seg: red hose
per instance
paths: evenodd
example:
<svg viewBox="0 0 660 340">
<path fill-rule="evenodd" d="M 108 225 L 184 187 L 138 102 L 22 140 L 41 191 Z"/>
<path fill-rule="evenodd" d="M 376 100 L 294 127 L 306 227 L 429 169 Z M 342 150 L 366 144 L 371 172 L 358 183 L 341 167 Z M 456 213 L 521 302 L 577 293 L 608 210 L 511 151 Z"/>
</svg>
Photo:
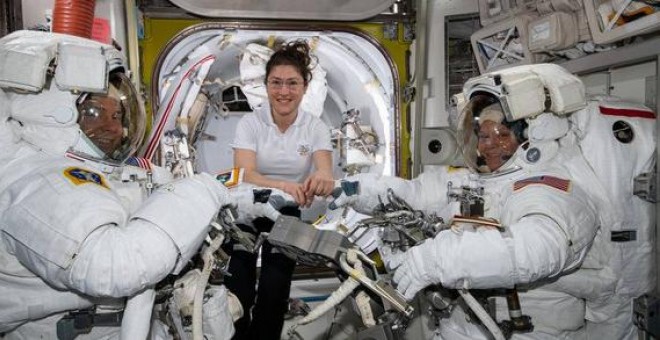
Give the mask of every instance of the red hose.
<svg viewBox="0 0 660 340">
<path fill-rule="evenodd" d="M 62 33 L 87 38 L 91 38 L 93 22 L 94 18 L 95 0 L 55 0 L 53 14 L 52 31 L 56 33 Z"/>
</svg>

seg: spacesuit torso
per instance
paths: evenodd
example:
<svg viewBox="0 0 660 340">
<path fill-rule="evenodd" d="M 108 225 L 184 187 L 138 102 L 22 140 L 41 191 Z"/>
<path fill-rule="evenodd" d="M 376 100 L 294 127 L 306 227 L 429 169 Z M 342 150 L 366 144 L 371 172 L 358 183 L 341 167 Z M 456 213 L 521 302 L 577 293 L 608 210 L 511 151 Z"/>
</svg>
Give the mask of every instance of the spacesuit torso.
<svg viewBox="0 0 660 340">
<path fill-rule="evenodd" d="M 23 144 L 15 144 L 14 150 L 18 157 L 3 163 L 0 167 L 0 181 L 2 221 L 0 225 L 3 240 L 0 244 L 0 294 L 3 298 L 0 302 L 0 332 L 8 331 L 26 321 L 38 319 L 57 313 L 87 308 L 97 304 L 115 304 L 120 307 L 123 299 L 105 299 L 93 298 L 70 290 L 58 280 L 47 281 L 36 275 L 32 267 L 38 267 L 39 272 L 50 272 L 40 262 L 44 260 L 66 268 L 69 260 L 63 254 L 75 253 L 77 247 L 92 230 L 87 230 L 81 226 L 95 227 L 104 223 L 96 218 L 102 216 L 84 216 L 86 212 L 80 210 L 80 202 L 91 200 L 111 210 L 115 204 L 123 208 L 114 210 L 133 214 L 146 197 L 145 183 L 147 178 L 146 170 L 132 166 L 117 167 L 61 157 L 55 158 Z M 21 262 L 16 253 L 26 255 L 26 249 L 44 249 L 35 257 L 26 256 L 21 259 L 32 258 L 34 262 Z M 39 213 L 45 206 L 51 207 L 47 215 Z M 47 219 L 44 223 L 29 223 L 29 221 Z M 129 215 L 118 217 L 126 220 Z M 56 248 L 70 250 L 60 252 Z"/>
<path fill-rule="evenodd" d="M 482 175 L 468 174 L 467 179 L 472 182 L 470 186 L 483 188 L 483 216 L 499 221 L 504 227 L 499 236 L 505 240 L 503 249 L 493 252 L 500 255 L 491 260 L 475 255 L 481 247 L 495 248 L 499 245 L 475 241 L 471 252 L 464 250 L 457 254 L 443 254 L 449 262 L 456 261 L 457 265 L 444 267 L 442 286 L 456 288 L 465 287 L 485 289 L 498 288 L 510 288 L 515 284 L 518 290 L 523 313 L 530 316 L 534 327 L 534 333 L 516 334 L 513 338 L 576 338 L 584 322 L 585 305 L 582 299 L 546 284 L 573 269 L 585 258 L 598 226 L 595 217 L 595 205 L 572 174 L 589 171 L 579 153 L 569 150 L 560 150 L 555 142 L 529 146 L 517 154 L 516 165 L 519 169 L 507 173 Z M 534 254 L 534 244 L 527 244 L 524 240 L 530 234 L 519 234 L 520 228 L 535 228 L 534 222 L 523 222 L 529 216 L 537 216 L 541 219 L 550 220 L 565 234 L 565 238 L 556 242 L 567 242 L 567 258 L 558 253 L 537 258 L 529 257 Z M 438 336 L 445 339 L 462 339 L 487 338 L 487 333 L 483 327 L 467 322 L 465 312 L 459 304 L 448 319 L 440 319 L 440 326 L 437 331 Z M 510 320 L 506 301 L 503 293 L 488 299 L 495 311 L 495 321 Z M 508 257 L 513 257 L 514 264 L 506 263 L 512 260 Z M 454 243 L 447 238 L 447 244 Z"/>
</svg>

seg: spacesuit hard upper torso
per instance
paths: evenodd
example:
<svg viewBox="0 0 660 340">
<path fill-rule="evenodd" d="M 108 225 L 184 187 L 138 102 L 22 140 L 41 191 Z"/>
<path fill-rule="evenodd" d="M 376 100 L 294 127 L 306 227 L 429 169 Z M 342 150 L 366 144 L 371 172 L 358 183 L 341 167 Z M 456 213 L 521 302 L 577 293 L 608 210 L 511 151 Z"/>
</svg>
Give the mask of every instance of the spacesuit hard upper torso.
<svg viewBox="0 0 660 340">
<path fill-rule="evenodd" d="M 71 290 L 77 284 L 59 276 L 67 272 L 54 272 L 53 269 L 66 268 L 74 256 L 70 253 L 77 250 L 76 243 L 81 241 L 98 226 L 108 223 L 114 218 L 126 221 L 131 213 L 137 209 L 146 196 L 146 192 L 135 179 L 146 179 L 146 171 L 136 167 L 115 167 L 60 157 L 52 157 L 25 144 L 15 144 L 16 157 L 3 163 L 0 169 L 0 188 L 2 200 L 0 204 L 2 237 L 0 245 L 0 296 L 0 332 L 8 331 L 26 321 L 39 319 L 50 314 L 92 307 L 95 303 L 112 304 L 112 299 L 95 299 Z M 102 214 L 90 215 L 80 204 L 87 200 L 108 208 L 106 212 L 114 211 L 112 218 Z M 48 280 L 36 275 L 34 271 L 45 274 Z M 43 214 L 38 212 L 49 206 L 49 213 Z M 44 223 L 37 223 L 43 217 L 49 219 Z M 49 266 L 42 261 L 47 261 L 56 267 Z M 62 253 L 55 249 L 67 249 Z M 30 249 L 34 249 L 35 253 L 30 254 Z M 115 301 L 118 306 L 122 301 Z"/>
<path fill-rule="evenodd" d="M 580 336 L 585 316 L 585 303 L 583 299 L 547 283 L 577 267 L 588 257 L 589 248 L 598 228 L 595 204 L 572 174 L 589 170 L 579 153 L 556 149 L 556 145 L 531 145 L 529 149 L 540 150 L 541 157 L 535 164 L 525 160 L 516 162 L 521 168 L 508 174 L 492 175 L 468 175 L 469 180 L 478 183 L 471 186 L 483 187 L 484 217 L 496 219 L 504 226 L 504 230 L 485 242 L 476 241 L 472 247 L 463 247 L 459 253 L 450 254 L 447 262 L 455 261 L 462 264 L 454 267 L 448 265 L 442 283 L 445 287 L 457 288 L 465 286 L 472 288 L 509 288 L 515 284 L 518 289 L 523 314 L 531 316 L 535 332 L 522 335 L 517 333 L 513 338 L 576 338 Z M 449 319 L 441 319 L 437 334 L 441 339 L 482 338 L 487 334 L 483 326 L 476 326 L 465 321 L 464 311 L 458 306 Z M 495 319 L 499 322 L 510 319 L 504 294 L 489 299 L 496 311 Z M 559 233 L 548 234 L 546 230 L 532 230 L 539 224 L 558 228 Z M 482 247 L 503 248 L 483 256 L 477 255 Z M 446 244 L 455 244 L 456 240 L 447 239 Z M 461 241 L 467 243 L 470 236 L 466 235 Z M 527 153 L 519 153 L 522 159 L 527 158 Z M 497 237 L 507 239 L 503 245 Z M 463 234 L 476 232 L 464 230 Z M 548 243 L 548 239 L 553 240 L 556 244 Z M 495 255 L 492 261 L 487 257 Z"/>
<path fill-rule="evenodd" d="M 0 263 L 0 333 L 5 332 L 6 339 L 56 338 L 56 324 L 67 312 L 100 305 L 104 311 L 117 311 L 123 307 L 124 297 L 130 296 L 156 283 L 172 271 L 178 272 L 195 252 L 205 233 L 190 231 L 190 227 L 205 229 L 221 204 L 219 196 L 204 193 L 217 184 L 206 182 L 206 176 L 166 184 L 146 198 L 145 190 L 136 182 L 145 178 L 145 170 L 129 166 L 115 167 L 58 156 L 24 142 L 1 146 L 5 151 L 0 169 Z M 95 327 L 88 338 L 101 338 L 101 334 L 117 336 L 117 328 Z M 233 330 L 230 319 L 220 322 L 228 332 Z M 166 173 L 154 179 L 156 183 L 169 180 Z M 196 197 L 196 206 L 185 203 L 188 197 Z M 224 291 L 216 294 L 217 299 L 225 299 Z"/>
</svg>

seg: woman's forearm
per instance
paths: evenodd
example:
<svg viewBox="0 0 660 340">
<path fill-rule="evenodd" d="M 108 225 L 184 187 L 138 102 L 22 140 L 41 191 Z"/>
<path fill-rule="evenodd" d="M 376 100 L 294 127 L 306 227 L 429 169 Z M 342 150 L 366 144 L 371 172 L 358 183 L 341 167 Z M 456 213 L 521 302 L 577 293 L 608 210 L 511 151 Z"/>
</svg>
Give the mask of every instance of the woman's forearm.
<svg viewBox="0 0 660 340">
<path fill-rule="evenodd" d="M 268 187 L 277 189 L 284 190 L 284 185 L 286 181 L 282 180 L 272 179 L 265 176 L 261 174 L 255 170 L 246 169 L 244 175 L 244 181 L 255 185 L 261 187 Z"/>
</svg>

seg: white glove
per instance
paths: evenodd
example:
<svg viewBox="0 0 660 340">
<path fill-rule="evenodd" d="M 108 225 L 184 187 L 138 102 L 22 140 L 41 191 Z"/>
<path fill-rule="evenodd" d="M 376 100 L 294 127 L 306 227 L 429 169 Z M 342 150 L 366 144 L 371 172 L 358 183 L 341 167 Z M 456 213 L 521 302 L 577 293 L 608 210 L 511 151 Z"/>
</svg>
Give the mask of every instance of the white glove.
<svg viewBox="0 0 660 340">
<path fill-rule="evenodd" d="M 412 300 L 418 291 L 426 287 L 440 282 L 439 274 L 438 273 L 428 259 L 433 259 L 436 254 L 433 250 L 434 242 L 427 241 L 417 246 L 410 248 L 404 255 L 403 260 L 396 271 L 393 277 L 393 281 L 397 284 L 397 290 L 408 300 Z"/>
<path fill-rule="evenodd" d="M 330 210 L 335 210 L 339 208 L 347 207 L 351 207 L 357 202 L 359 194 L 360 183 L 356 181 L 342 180 L 336 180 L 334 189 L 332 195 L 334 199 L 329 205 Z"/>
<path fill-rule="evenodd" d="M 385 199 L 388 187 L 388 183 L 381 181 L 379 175 L 371 173 L 364 173 L 348 177 L 342 180 L 335 181 L 335 188 L 333 194 L 335 198 L 328 207 L 332 210 L 349 206 L 353 208 L 357 211 L 364 214 L 372 214 L 373 210 L 380 203 L 379 196 Z"/>
<path fill-rule="evenodd" d="M 405 259 L 405 253 L 397 249 L 393 249 L 388 245 L 379 245 L 378 249 L 384 264 L 388 272 L 393 272 L 402 264 Z"/>
<path fill-rule="evenodd" d="M 272 191 L 267 203 L 255 202 L 255 197 L 254 190 L 265 189 L 263 188 L 257 188 L 251 185 L 241 184 L 241 185 L 229 191 L 231 203 L 235 204 L 238 214 L 235 222 L 240 224 L 251 225 L 253 220 L 259 217 L 266 217 L 274 221 L 282 214 L 278 210 L 287 206 L 297 206 L 294 198 L 290 195 L 280 190 L 267 188 Z"/>
</svg>

